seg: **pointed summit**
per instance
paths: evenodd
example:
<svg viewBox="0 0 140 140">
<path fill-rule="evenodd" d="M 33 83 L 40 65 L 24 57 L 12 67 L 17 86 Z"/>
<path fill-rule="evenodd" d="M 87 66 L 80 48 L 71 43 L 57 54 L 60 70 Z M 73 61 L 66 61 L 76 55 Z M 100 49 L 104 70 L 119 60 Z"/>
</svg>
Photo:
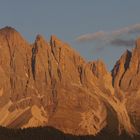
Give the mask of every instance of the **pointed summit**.
<svg viewBox="0 0 140 140">
<path fill-rule="evenodd" d="M 37 41 L 41 41 L 44 42 L 45 40 L 45 38 L 40 34 L 39 33 L 36 37 L 36 41 L 35 39 L 36 43 Z"/>
<path fill-rule="evenodd" d="M 103 61 L 104 60 L 98 59 L 97 61 L 89 62 L 90 66 L 90 68 L 94 74 L 95 76 L 99 77 L 104 75 L 107 74 L 107 70 L 105 65 Z"/>
<path fill-rule="evenodd" d="M 5 26 L 5 27 L 0 29 L 0 31 L 2 31 L 13 32 L 17 32 L 16 29 L 12 28 L 14 27 L 9 26 Z"/>
<path fill-rule="evenodd" d="M 10 35 L 19 34 L 17 30 L 16 32 L 16 29 L 12 28 L 14 27 L 7 26 L 1 29 L 0 30 L 0 35 L 4 35 L 5 36 Z"/>
<path fill-rule="evenodd" d="M 56 35 L 51 35 L 50 40 L 51 41 L 60 41 Z"/>
<path fill-rule="evenodd" d="M 7 42 L 8 40 L 9 43 L 20 44 L 27 44 L 27 42 L 17 30 L 11 27 L 7 26 L 1 29 L 0 30 L 0 41 L 3 42 Z"/>
<path fill-rule="evenodd" d="M 37 35 L 35 42 L 30 46 L 15 29 L 11 27 L 6 27 L 0 30 L 0 113 L 0 125 L 13 128 L 41 126 L 49 126 L 57 128 L 66 133 L 74 135 L 95 135 L 104 128 L 109 132 L 117 132 L 118 129 L 120 134 L 124 129 L 128 134 L 132 135 L 137 132 L 134 126 L 140 120 L 136 120 L 140 115 L 139 105 L 140 97 L 139 93 L 140 77 L 140 51 L 134 49 L 131 57 L 131 52 L 127 51 L 117 63 L 114 68 L 112 75 L 108 72 L 104 63 L 100 60 L 91 62 L 87 62 L 72 48 L 66 43 L 60 40 L 54 35 L 51 36 L 50 42 L 48 45 L 43 35 Z M 129 116 L 130 112 L 134 113 L 134 124 L 131 120 Z M 129 99 L 122 95 L 127 95 L 132 94 L 133 101 Z M 140 41 L 136 40 L 137 46 L 140 46 Z M 129 106 L 127 100 L 131 102 Z M 135 99 L 136 95 L 139 100 Z"/>
<path fill-rule="evenodd" d="M 51 47 L 55 47 L 60 46 L 58 47 L 63 46 L 64 43 L 60 40 L 58 38 L 56 35 L 51 35 L 50 42 Z"/>
<path fill-rule="evenodd" d="M 47 41 L 45 39 L 42 35 L 38 34 L 36 37 L 35 42 L 36 45 L 42 47 L 48 45 Z"/>
</svg>

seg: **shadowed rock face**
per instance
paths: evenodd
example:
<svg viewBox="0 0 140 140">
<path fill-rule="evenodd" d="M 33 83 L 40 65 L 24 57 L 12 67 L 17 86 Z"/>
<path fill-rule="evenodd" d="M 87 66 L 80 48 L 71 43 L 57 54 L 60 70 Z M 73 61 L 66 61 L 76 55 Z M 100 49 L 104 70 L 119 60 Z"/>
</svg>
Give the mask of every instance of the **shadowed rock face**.
<svg viewBox="0 0 140 140">
<path fill-rule="evenodd" d="M 140 128 L 134 122 L 132 110 L 134 110 L 137 105 L 138 104 L 132 105 L 131 101 L 136 100 L 133 96 L 133 94 L 139 95 L 138 91 L 139 83 L 138 73 L 139 61 L 139 52 L 138 41 L 136 42 L 137 46 L 132 53 L 127 51 L 116 64 L 112 72 L 112 76 L 107 70 L 103 62 L 99 60 L 91 62 L 87 62 L 74 50 L 67 44 L 58 39 L 56 36 L 52 35 L 50 40 L 48 43 L 41 35 L 37 35 L 35 42 L 32 45 L 25 41 L 21 35 L 14 29 L 10 27 L 6 27 L 0 30 L 0 113 L 0 125 L 14 128 L 21 127 L 23 128 L 41 126 L 52 126 L 63 131 L 63 132 L 78 135 L 91 134 L 95 135 L 105 127 L 110 132 L 119 132 L 126 131 L 129 135 L 137 134 L 136 128 Z M 135 70 L 131 71 L 130 65 Z"/>
</svg>

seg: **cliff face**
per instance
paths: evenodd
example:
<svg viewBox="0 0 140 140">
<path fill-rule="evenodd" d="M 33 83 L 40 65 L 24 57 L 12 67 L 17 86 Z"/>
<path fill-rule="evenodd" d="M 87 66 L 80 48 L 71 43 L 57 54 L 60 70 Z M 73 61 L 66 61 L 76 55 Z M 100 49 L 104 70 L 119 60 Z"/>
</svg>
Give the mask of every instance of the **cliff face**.
<svg viewBox="0 0 140 140">
<path fill-rule="evenodd" d="M 140 130 L 140 113 L 139 109 L 140 93 L 139 94 L 140 88 L 140 50 L 140 39 L 137 39 L 135 45 L 136 43 L 136 47 L 131 51 L 133 52 L 128 51 L 123 54 L 116 64 L 112 71 L 113 83 L 115 90 L 116 96 L 118 96 L 125 102 L 128 112 L 133 123 L 137 128 L 138 129 Z"/>
<path fill-rule="evenodd" d="M 37 126 L 52 126 L 66 133 L 77 134 L 91 134 L 95 135 L 105 127 L 111 132 L 115 132 L 119 131 L 121 133 L 124 129 L 129 135 L 138 134 L 134 123 L 132 110 L 135 109 L 138 104 L 131 104 L 132 100 L 137 100 L 133 97 L 133 93 L 139 97 L 138 89 L 139 87 L 138 69 L 139 65 L 139 45 L 139 41 L 137 41 L 137 47 L 132 53 L 128 51 L 122 56 L 115 66 L 112 72 L 112 76 L 107 70 L 103 62 L 99 60 L 91 62 L 87 62 L 74 50 L 67 44 L 58 39 L 56 36 L 52 35 L 50 41 L 48 42 L 40 35 L 37 36 L 35 41 L 32 45 L 25 41 L 21 35 L 14 29 L 10 27 L 6 27 L 0 30 L 0 113 L 0 125 L 14 128 L 21 127 L 23 128 Z M 130 65 L 135 70 L 131 71 Z"/>
</svg>

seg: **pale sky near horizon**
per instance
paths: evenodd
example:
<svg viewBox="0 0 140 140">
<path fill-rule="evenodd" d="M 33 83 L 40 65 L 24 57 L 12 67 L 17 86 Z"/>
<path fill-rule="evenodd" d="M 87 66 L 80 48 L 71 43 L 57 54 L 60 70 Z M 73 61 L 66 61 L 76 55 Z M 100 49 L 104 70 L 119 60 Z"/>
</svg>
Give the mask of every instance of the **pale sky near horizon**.
<svg viewBox="0 0 140 140">
<path fill-rule="evenodd" d="M 0 0 L 0 28 L 7 26 L 12 26 L 22 34 L 30 43 L 34 42 L 36 34 L 42 34 L 48 41 L 51 34 L 55 34 L 62 40 L 69 43 L 72 47 L 76 49 L 82 56 L 89 60 L 103 59 L 107 65 L 110 71 L 116 61 L 126 49 L 131 49 L 134 45 L 134 41 L 140 34 L 140 0 Z"/>
</svg>

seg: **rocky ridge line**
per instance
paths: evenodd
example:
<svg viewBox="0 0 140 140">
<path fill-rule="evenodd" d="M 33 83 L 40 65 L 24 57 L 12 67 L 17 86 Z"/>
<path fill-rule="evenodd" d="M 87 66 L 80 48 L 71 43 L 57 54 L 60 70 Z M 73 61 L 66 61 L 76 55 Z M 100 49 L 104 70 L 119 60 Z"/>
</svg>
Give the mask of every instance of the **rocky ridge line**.
<svg viewBox="0 0 140 140">
<path fill-rule="evenodd" d="M 127 94 L 122 94 L 126 91 L 138 90 L 138 86 L 139 80 L 136 87 L 131 88 L 133 84 L 132 78 L 129 80 L 124 80 L 126 76 L 124 75 L 132 75 L 135 82 L 137 78 L 136 74 L 139 74 L 139 41 L 136 42 L 136 48 L 132 53 L 128 51 L 125 53 L 117 63 L 112 71 L 112 74 L 106 70 L 104 63 L 100 60 L 91 62 L 87 62 L 73 49 L 66 43 L 62 42 L 56 36 L 52 35 L 49 43 L 40 35 L 37 36 L 35 41 L 32 45 L 25 41 L 21 35 L 14 29 L 10 27 L 6 27 L 0 30 L 0 96 L 0 111 L 3 115 L 0 115 L 0 125 L 8 127 L 28 127 L 44 125 L 52 126 L 61 130 L 66 133 L 77 134 L 75 135 L 91 134 L 95 135 L 105 128 L 110 132 L 115 132 L 119 131 L 120 135 L 125 130 L 129 135 L 138 134 L 138 127 L 134 122 L 129 106 L 132 106 L 130 96 Z M 134 73 L 130 68 L 136 69 Z M 113 84 L 111 83 L 113 78 Z"/>
</svg>

